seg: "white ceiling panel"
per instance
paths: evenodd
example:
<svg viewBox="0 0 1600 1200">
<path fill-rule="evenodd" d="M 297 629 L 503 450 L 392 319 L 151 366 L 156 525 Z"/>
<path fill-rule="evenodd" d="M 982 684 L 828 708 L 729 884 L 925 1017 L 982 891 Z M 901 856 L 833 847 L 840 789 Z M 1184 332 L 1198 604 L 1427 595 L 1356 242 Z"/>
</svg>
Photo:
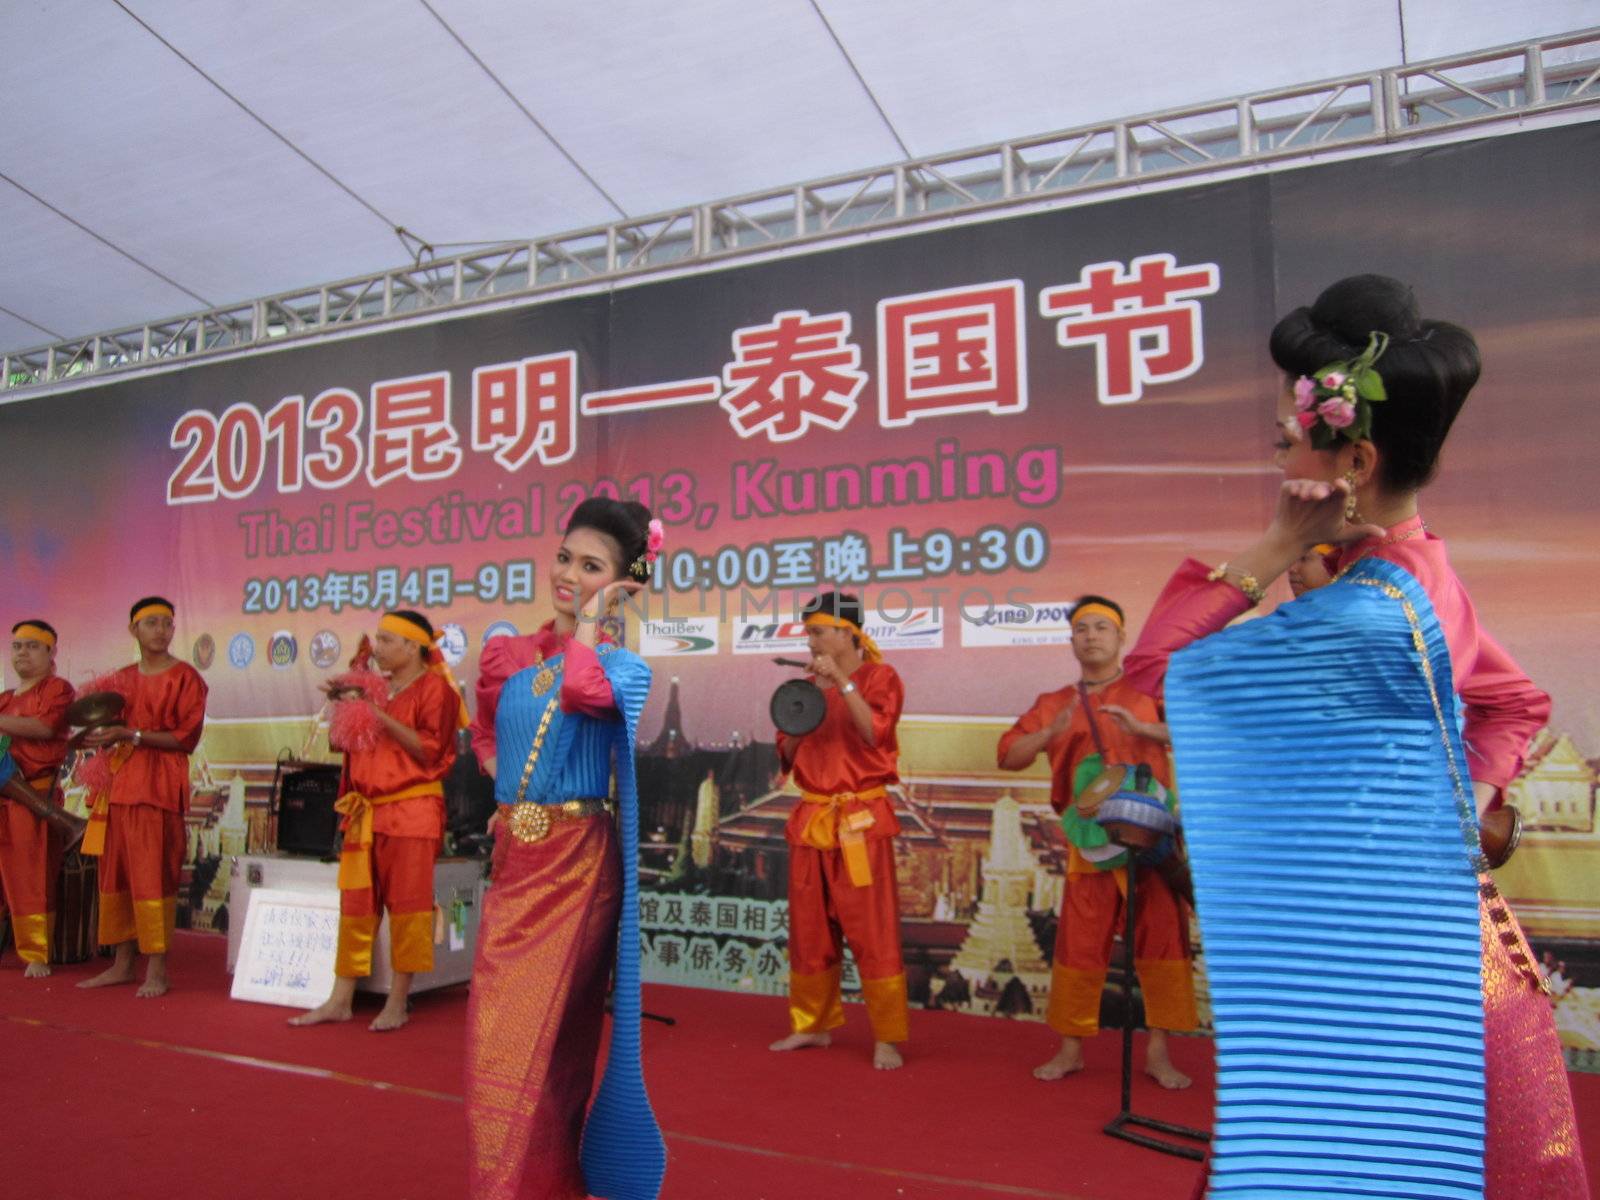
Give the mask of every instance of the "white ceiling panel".
<svg viewBox="0 0 1600 1200">
<path fill-rule="evenodd" d="M 139 323 L 205 305 L 81 230 L 6 181 L 0 179 L 0 306 L 65 337 Z M 0 347 L 14 349 L 59 340 L 24 326 L 13 336 L 8 334 Z"/>
<path fill-rule="evenodd" d="M 0 169 L 68 215 L 184 285 L 218 303 L 342 274 L 397 256 L 395 238 L 383 224 L 249 117 L 115 5 L 89 0 L 52 0 L 48 5 L 0 5 L 0 44 L 11 48 L 0 79 L 0 111 L 28 117 L 0 123 Z"/>
<path fill-rule="evenodd" d="M 44 343 L 55 340 L 48 332 L 42 330 L 30 322 L 19 319 L 0 308 L 0 346 L 24 346 Z"/>
<path fill-rule="evenodd" d="M 1403 0 L 1407 61 L 1417 61 L 1468 53 L 1483 48 L 1531 40 L 1600 24 L 1600 0 L 1517 0 L 1512 4 L 1502 0 Z"/>
<path fill-rule="evenodd" d="M 434 6 L 553 134 L 632 215 L 775 186 L 904 157 L 809 0 L 678 0 L 616 0 L 606 3 L 481 4 L 478 0 L 431 0 Z"/>
<path fill-rule="evenodd" d="M 619 214 L 545 135 L 527 118 L 424 6 L 392 0 L 276 0 L 268 4 L 245 0 L 123 0 L 134 12 L 237 98 L 389 219 L 432 243 L 501 242 L 611 220 Z M 395 261 L 400 244 L 391 242 L 389 261 Z"/>
<path fill-rule="evenodd" d="M 1128 0 L 1116 5 L 1050 4 L 1029 0 L 986 0 L 982 7 L 946 0 L 818 0 L 913 154 L 924 155 L 1288 84 L 1301 83 L 1401 61 L 1395 0 L 1280 0 L 1276 3 L 1173 4 L 1168 0 Z M 1287 53 L 1294 44 L 1315 49 Z"/>
<path fill-rule="evenodd" d="M 398 223 L 439 249 L 528 238 L 966 147 L 1600 25 L 1600 0 L 1221 0 L 1208 5 L 1132 0 L 1117 6 L 1026 0 L 596 0 L 0 0 L 0 178 L 0 237 L 0 350 L 70 338 L 405 264 L 410 255 L 391 230 Z"/>
</svg>

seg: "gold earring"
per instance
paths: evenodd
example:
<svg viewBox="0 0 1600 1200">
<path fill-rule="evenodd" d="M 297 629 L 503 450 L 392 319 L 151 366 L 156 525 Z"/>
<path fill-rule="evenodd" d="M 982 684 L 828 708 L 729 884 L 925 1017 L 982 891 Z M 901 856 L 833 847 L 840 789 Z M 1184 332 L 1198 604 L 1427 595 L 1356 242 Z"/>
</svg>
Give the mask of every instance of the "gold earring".
<svg viewBox="0 0 1600 1200">
<path fill-rule="evenodd" d="M 1357 483 L 1355 470 L 1352 468 L 1345 473 L 1343 478 L 1350 488 L 1345 507 L 1344 514 L 1347 523 L 1355 524 L 1361 522 L 1356 494 Z"/>
</svg>

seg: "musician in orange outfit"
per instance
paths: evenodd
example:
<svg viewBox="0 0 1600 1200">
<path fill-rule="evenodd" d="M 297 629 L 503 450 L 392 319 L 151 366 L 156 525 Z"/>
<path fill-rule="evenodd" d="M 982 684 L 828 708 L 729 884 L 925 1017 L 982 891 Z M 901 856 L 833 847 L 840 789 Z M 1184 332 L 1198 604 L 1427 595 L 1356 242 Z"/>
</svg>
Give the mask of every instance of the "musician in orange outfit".
<svg viewBox="0 0 1600 1200">
<path fill-rule="evenodd" d="M 803 796 L 784 829 L 790 846 L 789 905 L 790 1011 L 792 1033 L 770 1047 L 782 1051 L 830 1045 L 830 1030 L 844 1023 L 840 994 L 842 938 L 848 939 L 858 969 L 875 1042 L 874 1067 L 888 1071 L 904 1064 L 896 1045 L 908 1038 L 907 1002 L 892 838 L 900 828 L 886 789 L 898 784 L 896 731 L 905 696 L 901 679 L 863 630 L 864 610 L 859 598 L 830 591 L 811 600 L 803 611 L 812 659 L 809 670 L 826 698 L 826 716 L 815 730 L 797 738 L 779 732 L 778 745 L 784 769 L 792 770 Z"/>
<path fill-rule="evenodd" d="M 443 839 L 445 820 L 442 782 L 456 758 L 455 734 L 466 723 L 464 704 L 437 649 L 433 627 L 424 615 L 399 609 L 381 617 L 372 647 L 378 668 L 388 679 L 389 699 L 381 706 L 369 700 L 349 701 L 369 705 L 382 728 L 369 748 L 347 748 L 339 803 L 344 839 L 339 872 L 341 912 L 333 992 L 320 1007 L 289 1020 L 296 1027 L 350 1019 L 357 981 L 371 973 L 373 947 L 385 908 L 389 913 L 392 983 L 384 1008 L 368 1027 L 376 1033 L 398 1029 L 408 1021 L 408 998 L 414 974 L 433 970 L 434 863 Z"/>
<path fill-rule="evenodd" d="M 1148 764 L 1163 787 L 1173 786 L 1165 731 L 1156 702 L 1123 679 L 1121 660 L 1125 635 L 1122 608 L 1101 596 L 1085 596 L 1071 611 L 1072 649 L 1080 667 L 1081 682 L 1042 695 L 999 741 L 996 758 L 1001 769 L 1024 770 L 1044 750 L 1052 766 L 1052 806 L 1065 813 L 1077 793 L 1109 764 Z M 1058 1052 L 1033 1072 L 1041 1080 L 1056 1080 L 1084 1068 L 1082 1041 L 1098 1033 L 1100 1006 L 1115 934 L 1123 928 L 1127 882 L 1126 853 L 1105 844 L 1102 833 L 1096 846 L 1070 847 L 1066 887 L 1055 947 L 1047 1022 L 1062 1038 Z M 1139 865 L 1134 957 L 1150 1033 L 1144 1069 L 1165 1088 L 1185 1088 L 1192 1082 L 1170 1062 L 1168 1030 L 1191 1031 L 1198 1024 L 1192 975 L 1188 954 L 1188 918 L 1184 907 L 1155 868 Z"/>
<path fill-rule="evenodd" d="M 63 718 L 75 694 L 69 683 L 55 674 L 57 634 L 53 626 L 38 618 L 12 626 L 11 662 L 19 681 L 18 688 L 0 693 L 0 734 L 11 737 L 10 752 L 21 779 L 39 794 L 60 802 L 54 779 L 66 753 Z M 26 978 L 49 976 L 50 939 L 55 917 L 56 890 L 63 848 L 60 836 L 44 821 L 18 803 L 0 799 L 0 883 L 9 912 L 14 939 Z"/>
<path fill-rule="evenodd" d="M 175 629 L 175 607 L 165 598 L 150 595 L 132 605 L 129 628 L 140 646 L 140 659 L 111 676 L 111 688 L 126 698 L 121 724 L 96 730 L 84 740 L 89 747 L 110 747 L 113 769 L 109 791 L 98 800 L 81 852 L 99 855 L 99 942 L 116 947 L 113 962 L 103 973 L 77 984 L 87 989 L 134 981 L 136 951 L 148 957 L 145 978 L 136 995 L 157 998 L 168 990 L 167 954 L 172 940 L 180 872 L 186 847 L 185 813 L 189 799 L 189 756 L 199 743 L 204 722 L 208 689 L 197 670 L 168 653 Z"/>
</svg>

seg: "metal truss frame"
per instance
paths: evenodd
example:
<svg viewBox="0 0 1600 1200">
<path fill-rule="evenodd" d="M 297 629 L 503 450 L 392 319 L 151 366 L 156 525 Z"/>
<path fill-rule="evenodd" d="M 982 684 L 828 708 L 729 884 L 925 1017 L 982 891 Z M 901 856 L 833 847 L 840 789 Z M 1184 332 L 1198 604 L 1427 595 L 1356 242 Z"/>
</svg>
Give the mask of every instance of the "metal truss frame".
<svg viewBox="0 0 1600 1200">
<path fill-rule="evenodd" d="M 0 358 L 0 392 L 31 388 L 80 376 L 153 366 L 445 310 L 570 289 L 963 214 L 1039 203 L 1050 198 L 1313 157 L 1320 153 L 1425 140 L 1466 128 L 1526 120 L 1530 116 L 1600 105 L 1600 26 L 1557 37 L 1068 129 L 831 177 L 417 264 L 7 354 Z"/>
</svg>

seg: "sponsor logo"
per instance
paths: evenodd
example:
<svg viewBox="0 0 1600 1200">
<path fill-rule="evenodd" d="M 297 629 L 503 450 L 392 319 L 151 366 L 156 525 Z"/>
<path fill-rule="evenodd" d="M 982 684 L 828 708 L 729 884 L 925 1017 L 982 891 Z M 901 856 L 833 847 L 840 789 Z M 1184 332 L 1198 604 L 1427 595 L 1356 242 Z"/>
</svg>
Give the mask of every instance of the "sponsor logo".
<svg viewBox="0 0 1600 1200">
<path fill-rule="evenodd" d="M 492 638 L 518 635 L 518 629 L 514 624 L 503 620 L 493 621 L 485 630 L 482 639 L 484 645 Z"/>
<path fill-rule="evenodd" d="M 943 610 L 934 608 L 919 608 L 893 620 L 881 616 L 869 617 L 864 630 L 883 650 L 943 649 L 944 644 Z"/>
<path fill-rule="evenodd" d="M 802 621 L 773 620 L 769 621 L 738 621 L 733 646 L 734 654 L 779 654 L 807 658 L 807 634 Z"/>
<path fill-rule="evenodd" d="M 267 657 L 274 668 L 283 669 L 293 665 L 298 654 L 298 642 L 289 631 L 281 630 L 274 633 L 269 642 Z"/>
<path fill-rule="evenodd" d="M 202 634 L 194 642 L 192 652 L 192 661 L 199 670 L 206 671 L 213 665 L 216 651 L 216 644 L 211 634 Z"/>
<path fill-rule="evenodd" d="M 255 655 L 255 644 L 252 638 L 244 633 L 238 633 L 230 640 L 228 648 L 228 658 L 231 665 L 238 669 L 243 669 L 249 666 Z"/>
<path fill-rule="evenodd" d="M 642 622 L 639 653 L 645 658 L 705 655 L 714 655 L 719 651 L 720 635 L 720 621 L 715 615 L 691 618 L 652 620 Z"/>
<path fill-rule="evenodd" d="M 1023 605 L 999 605 L 982 609 L 968 609 L 961 614 L 961 646 L 966 647 L 1027 647 L 1069 645 L 1071 640 L 1070 615 L 1073 603 L 1070 599 Z"/>
<path fill-rule="evenodd" d="M 323 630 L 316 633 L 308 643 L 308 655 L 314 666 L 323 669 L 331 668 L 337 662 L 342 648 L 340 640 L 332 631 Z"/>
<path fill-rule="evenodd" d="M 930 607 L 914 609 L 903 615 L 897 612 L 892 618 L 869 613 L 864 631 L 884 650 L 938 649 L 944 647 L 944 624 L 942 610 Z M 733 648 L 735 654 L 770 654 L 807 657 L 807 635 L 803 621 L 777 620 L 737 622 Z"/>
<path fill-rule="evenodd" d="M 451 622 L 442 625 L 437 644 L 447 664 L 453 666 L 459 664 L 466 656 L 468 643 L 466 631 L 460 624 Z"/>
</svg>

